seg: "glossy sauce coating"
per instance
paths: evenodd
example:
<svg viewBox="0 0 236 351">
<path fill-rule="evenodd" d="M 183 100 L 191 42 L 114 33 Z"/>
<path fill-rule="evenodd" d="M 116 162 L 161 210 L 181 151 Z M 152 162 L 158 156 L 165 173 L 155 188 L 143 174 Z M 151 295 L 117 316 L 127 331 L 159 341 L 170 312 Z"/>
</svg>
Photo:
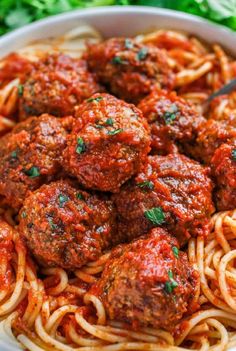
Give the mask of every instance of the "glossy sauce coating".
<svg viewBox="0 0 236 351">
<path fill-rule="evenodd" d="M 118 238 L 115 234 L 115 212 L 111 201 L 104 199 L 81 190 L 64 180 L 60 180 L 43 186 L 27 197 L 20 212 L 20 222 L 19 227 L 20 233 L 25 240 L 28 247 L 41 265 L 48 266 L 57 266 L 69 269 L 78 268 L 87 263 L 98 259 L 104 249 L 111 247 L 113 243 L 119 242 Z"/>
<path fill-rule="evenodd" d="M 136 42 L 135 40 L 126 38 L 113 38 L 90 47 L 84 57 L 88 60 L 89 68 L 98 75 L 99 80 L 106 85 L 113 94 L 127 101 L 136 103 L 151 91 L 155 87 L 171 87 L 174 80 L 167 62 L 167 57 L 164 51 L 157 48 L 151 45 L 144 45 Z"/>
<path fill-rule="evenodd" d="M 145 212 L 155 208 L 161 208 L 164 218 L 160 224 L 169 229 L 174 236 L 179 240 L 180 245 L 184 245 L 191 236 L 203 235 L 204 236 L 208 234 L 210 229 L 209 220 L 214 208 L 211 197 L 212 185 L 210 178 L 208 176 L 209 170 L 198 163 L 180 154 L 172 154 L 167 156 L 148 156 L 148 162 L 143 170 L 134 179 L 123 186 L 119 194 L 112 195 L 118 212 L 118 230 L 130 239 L 135 238 L 148 232 L 149 229 L 158 225 L 146 218 Z"/>
<path fill-rule="evenodd" d="M 236 138 L 234 143 L 223 144 L 218 148 L 216 150 L 211 160 L 211 166 L 212 174 L 214 178 L 216 184 L 215 195 L 215 199 L 218 211 L 221 211 L 235 209 L 236 207 Z"/>
<path fill-rule="evenodd" d="M 8 290 L 10 288 L 11 280 L 13 276 L 13 272 L 10 267 L 9 263 L 12 259 L 12 256 L 14 252 L 13 237 L 13 231 L 11 227 L 1 218 L 0 219 L 0 266 L 3 267 L 0 271 L 0 291 Z M 6 267 L 6 270 L 3 269 Z"/>
<path fill-rule="evenodd" d="M 39 117 L 32 117 L 16 125 L 13 130 L 0 139 L 0 195 L 2 195 L 5 203 L 15 208 L 19 208 L 24 200 L 27 192 L 36 189 L 44 183 L 48 182 L 57 175 L 61 168 L 59 161 L 66 142 L 67 131 L 63 128 L 63 121 L 49 115 L 45 114 Z"/>
<path fill-rule="evenodd" d="M 93 189 L 103 191 L 117 192 L 122 184 L 138 172 L 143 164 L 146 160 L 150 142 L 148 125 L 141 112 L 133 105 L 127 103 L 107 94 L 95 94 L 90 98 L 83 102 L 76 110 L 76 117 L 72 132 L 67 139 L 67 147 L 63 154 L 63 166 L 68 173 L 76 177 L 83 186 L 89 189 Z"/>
<path fill-rule="evenodd" d="M 133 328 L 146 327 L 163 328 L 171 331 L 175 325 L 182 317 L 185 312 L 193 312 L 192 308 L 197 307 L 190 304 L 198 283 L 198 274 L 189 263 L 187 259 L 187 255 L 179 250 L 177 240 L 162 228 L 155 228 L 146 236 L 126 245 L 120 245 L 113 250 L 106 264 L 100 280 L 92 289 L 91 292 L 97 294 L 102 300 L 109 318 L 129 323 Z"/>
<path fill-rule="evenodd" d="M 80 103 L 94 93 L 103 90 L 96 81 L 96 76 L 88 71 L 86 61 L 75 59 L 63 54 L 55 55 L 49 55 L 34 64 L 32 72 L 27 76 L 23 86 L 23 92 L 20 98 L 20 116 L 22 120 L 30 116 L 35 115 L 39 115 L 43 113 L 49 113 L 56 116 L 65 116 L 74 113 L 74 106 Z"/>
<path fill-rule="evenodd" d="M 165 154 L 171 153 L 176 147 L 175 142 L 184 153 L 185 149 L 185 144 L 194 142 L 197 135 L 197 131 L 201 124 L 205 121 L 204 117 L 200 116 L 192 105 L 183 99 L 177 96 L 175 92 L 169 92 L 162 90 L 155 90 L 138 104 L 138 108 L 142 111 L 149 124 L 151 133 L 151 143 L 152 153 Z"/>
</svg>

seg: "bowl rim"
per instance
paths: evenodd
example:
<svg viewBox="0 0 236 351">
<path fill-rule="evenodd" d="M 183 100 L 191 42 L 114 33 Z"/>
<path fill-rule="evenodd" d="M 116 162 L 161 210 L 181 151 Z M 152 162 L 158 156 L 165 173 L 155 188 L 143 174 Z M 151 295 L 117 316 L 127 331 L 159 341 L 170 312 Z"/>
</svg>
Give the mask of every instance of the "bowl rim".
<svg viewBox="0 0 236 351">
<path fill-rule="evenodd" d="M 52 25 L 66 20 L 72 20 L 78 18 L 83 19 L 83 17 L 99 15 L 113 15 L 132 14 L 157 15 L 163 17 L 169 16 L 170 18 L 177 19 L 181 19 L 185 21 L 192 22 L 196 24 L 204 24 L 213 30 L 216 30 L 225 34 L 231 35 L 236 38 L 236 32 L 229 28 L 225 26 L 211 21 L 202 17 L 187 13 L 170 9 L 167 9 L 150 6 L 127 5 L 123 6 L 116 5 L 114 6 L 105 6 L 86 8 L 74 10 L 51 16 L 38 20 L 5 34 L 0 37 L 0 46 L 7 44 L 8 41 L 30 32 L 30 30 L 40 30 L 43 26 L 48 24 Z"/>
</svg>

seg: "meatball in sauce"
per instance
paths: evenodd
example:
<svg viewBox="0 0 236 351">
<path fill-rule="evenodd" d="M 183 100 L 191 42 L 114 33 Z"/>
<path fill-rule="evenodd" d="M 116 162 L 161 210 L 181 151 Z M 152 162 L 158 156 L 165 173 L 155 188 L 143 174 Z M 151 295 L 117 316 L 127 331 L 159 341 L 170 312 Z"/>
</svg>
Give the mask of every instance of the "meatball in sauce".
<svg viewBox="0 0 236 351">
<path fill-rule="evenodd" d="M 67 139 L 67 147 L 63 153 L 63 166 L 68 173 L 76 177 L 85 188 L 103 191 L 117 192 L 122 184 L 134 175 L 139 172 L 142 166 L 146 162 L 150 142 L 149 131 L 147 122 L 143 117 L 141 111 L 134 106 L 107 94 L 96 94 L 77 107 L 76 116 L 72 132 Z"/>
<path fill-rule="evenodd" d="M 128 323 L 134 328 L 146 327 L 163 328 L 171 331 L 186 312 L 191 313 L 196 306 L 192 303 L 192 298 L 199 282 L 198 272 L 189 264 L 186 253 L 180 251 L 177 240 L 165 230 L 161 228 L 154 228 L 148 235 L 126 245 L 120 245 L 113 250 L 106 264 L 100 280 L 91 290 L 92 294 L 97 294 L 102 300 L 109 318 Z"/>
<path fill-rule="evenodd" d="M 69 269 L 78 268 L 87 263 L 98 259 L 101 255 L 103 250 L 110 248 L 112 244 L 119 243 L 119 239 L 116 235 L 116 231 L 115 222 L 116 218 L 114 208 L 111 201 L 88 193 L 77 188 L 72 185 L 67 181 L 61 180 L 62 181 L 53 182 L 48 185 L 44 185 L 27 197 L 20 212 L 20 216 L 19 230 L 27 245 L 40 264 L 48 267 L 57 266 Z"/>
<path fill-rule="evenodd" d="M 173 83 L 173 77 L 168 63 L 168 59 L 164 51 L 152 45 L 144 45 L 132 39 L 124 38 L 113 38 L 90 47 L 84 58 L 87 59 L 89 68 L 98 75 L 100 82 L 106 85 L 111 93 L 126 101 L 136 103 L 145 96 L 150 93 L 154 87 L 165 88 L 170 88 Z"/>
<path fill-rule="evenodd" d="M 139 174 L 133 179 L 122 187 L 120 193 L 112 195 L 118 214 L 118 230 L 130 239 L 135 238 L 146 233 L 153 227 L 161 225 L 169 229 L 182 245 L 192 236 L 205 236 L 209 233 L 210 227 L 209 220 L 214 208 L 211 196 L 212 188 L 212 183 L 208 175 L 211 171 L 198 163 L 180 154 L 171 154 L 167 156 L 149 156 L 147 164 Z"/>
</svg>

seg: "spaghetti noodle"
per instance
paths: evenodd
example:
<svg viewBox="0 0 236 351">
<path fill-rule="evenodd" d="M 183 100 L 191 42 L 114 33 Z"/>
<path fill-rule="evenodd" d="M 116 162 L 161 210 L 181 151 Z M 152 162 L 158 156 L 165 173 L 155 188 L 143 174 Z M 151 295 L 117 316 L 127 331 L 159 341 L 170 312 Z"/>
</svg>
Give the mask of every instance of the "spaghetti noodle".
<svg viewBox="0 0 236 351">
<path fill-rule="evenodd" d="M 189 349 L 205 351 L 209 350 L 220 351 L 236 345 L 236 269 L 234 264 L 236 256 L 236 210 L 215 213 L 211 220 L 211 234 L 206 238 L 199 237 L 189 239 L 187 252 L 189 260 L 200 273 L 200 285 L 194 298 L 201 306 L 199 311 L 181 321 L 176 327 L 173 335 L 167 331 L 150 328 L 143 328 L 138 331 L 131 330 L 128 326 L 116 321 L 110 321 L 107 316 L 102 301 L 97 297 L 88 293 L 89 288 L 100 276 L 111 253 L 106 253 L 97 260 L 72 273 L 60 268 L 51 268 L 41 269 L 32 260 L 17 231 L 17 220 L 14 211 L 2 207 L 1 214 L 9 225 L 8 229 L 0 222 L 0 247 L 2 251 L 0 258 L 0 279 L 2 283 L 0 294 L 0 333 L 15 347 L 23 347 L 32 351 L 50 350 L 71 351 L 77 350 L 84 351 L 154 350 L 184 351 Z M 197 39 L 184 34 L 165 30 L 160 30 L 151 34 L 137 36 L 137 41 L 153 44 L 166 50 L 172 70 L 176 75 L 175 87 L 183 97 L 192 102 L 202 111 L 202 104 L 212 92 L 236 76 L 236 62 L 224 52 L 220 46 L 215 45 L 211 48 L 203 44 Z M 98 42 L 101 38 L 95 30 L 86 26 L 75 30 L 58 39 L 40 42 L 22 49 L 18 53 L 19 57 L 33 61 L 43 56 L 46 51 L 63 51 L 77 57 L 83 52 L 88 38 L 93 42 Z M 5 133 L 15 124 L 14 113 L 17 108 L 17 93 L 21 79 L 19 72 L 15 72 L 15 78 L 2 80 L 0 92 L 0 133 Z M 235 112 L 235 93 L 221 99 L 220 104 L 212 105 L 213 111 L 220 119 L 223 114 Z M 2 249 L 1 237 L 7 230 L 7 235 Z M 0 62 L 2 70 L 7 64 L 7 57 Z"/>
</svg>

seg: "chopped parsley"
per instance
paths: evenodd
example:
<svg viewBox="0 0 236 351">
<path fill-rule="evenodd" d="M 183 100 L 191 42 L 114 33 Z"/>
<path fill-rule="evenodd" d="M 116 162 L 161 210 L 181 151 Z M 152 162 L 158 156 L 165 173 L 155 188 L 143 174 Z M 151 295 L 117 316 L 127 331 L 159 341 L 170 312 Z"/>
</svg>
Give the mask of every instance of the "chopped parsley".
<svg viewBox="0 0 236 351">
<path fill-rule="evenodd" d="M 174 255 L 177 259 L 179 256 L 179 249 L 175 246 L 173 246 L 172 249 Z"/>
<path fill-rule="evenodd" d="M 146 57 L 148 53 L 148 49 L 146 47 L 142 47 L 144 48 L 141 48 L 137 54 L 137 59 L 140 61 L 146 58 Z"/>
<path fill-rule="evenodd" d="M 125 48 L 128 49 L 132 49 L 133 48 L 133 44 L 131 40 L 129 39 L 125 39 Z"/>
<path fill-rule="evenodd" d="M 106 123 L 106 125 L 110 126 L 114 126 L 113 125 L 114 122 L 112 118 L 108 118 L 105 123 Z"/>
<path fill-rule="evenodd" d="M 233 149 L 232 152 L 232 158 L 235 162 L 236 160 L 236 149 Z"/>
<path fill-rule="evenodd" d="M 23 218 L 26 218 L 27 216 L 26 212 L 24 210 L 21 214 L 22 219 Z"/>
<path fill-rule="evenodd" d="M 87 99 L 87 102 L 98 102 L 104 99 L 102 98 L 104 97 L 99 96 L 95 98 L 91 98 Z"/>
<path fill-rule="evenodd" d="M 172 123 L 175 119 L 177 117 L 176 114 L 178 111 L 178 106 L 177 108 L 176 104 L 172 104 L 170 107 L 170 109 L 163 114 L 163 117 L 165 121 L 166 125 L 168 125 Z"/>
<path fill-rule="evenodd" d="M 68 196 L 61 194 L 60 194 L 58 198 L 59 202 L 59 206 L 60 208 L 63 207 L 65 203 L 69 200 Z"/>
<path fill-rule="evenodd" d="M 165 284 L 165 291 L 169 294 L 171 294 L 176 287 L 178 287 L 178 283 L 174 280 L 173 275 L 173 274 L 172 270 L 169 270 L 168 272 L 169 282 L 168 280 Z"/>
<path fill-rule="evenodd" d="M 12 160 L 13 159 L 17 159 L 18 158 L 18 154 L 16 150 L 12 152 L 11 155 Z"/>
<path fill-rule="evenodd" d="M 54 223 L 52 218 L 50 218 L 49 217 L 48 222 L 52 230 L 56 230 L 58 228 L 56 224 Z"/>
<path fill-rule="evenodd" d="M 18 87 L 18 95 L 21 96 L 23 95 L 24 87 L 21 83 Z"/>
<path fill-rule="evenodd" d="M 40 171 L 38 167 L 34 166 L 33 165 L 30 169 L 26 170 L 24 170 L 24 173 L 31 178 L 34 178 L 40 176 Z"/>
<path fill-rule="evenodd" d="M 81 200 L 85 200 L 84 196 L 80 193 L 78 193 L 77 192 L 76 197 Z"/>
<path fill-rule="evenodd" d="M 76 153 L 80 154 L 85 152 L 86 148 L 83 138 L 79 137 L 77 140 L 77 142 Z"/>
<path fill-rule="evenodd" d="M 160 224 L 164 223 L 165 219 L 165 216 L 161 207 L 155 207 L 151 209 L 144 212 L 144 216 L 151 222 L 156 225 L 160 225 Z"/>
<path fill-rule="evenodd" d="M 155 187 L 154 186 L 153 182 L 149 181 L 143 181 L 145 182 L 137 183 L 137 187 L 138 186 L 141 188 L 147 188 L 151 190 Z"/>
<path fill-rule="evenodd" d="M 123 60 L 120 56 L 115 56 L 112 60 L 112 64 L 119 64 L 117 65 L 122 64 L 127 64 L 127 61 Z"/>
<path fill-rule="evenodd" d="M 124 130 L 120 128 L 121 129 L 117 129 L 110 131 L 107 132 L 108 135 L 116 135 L 122 132 Z"/>
</svg>

